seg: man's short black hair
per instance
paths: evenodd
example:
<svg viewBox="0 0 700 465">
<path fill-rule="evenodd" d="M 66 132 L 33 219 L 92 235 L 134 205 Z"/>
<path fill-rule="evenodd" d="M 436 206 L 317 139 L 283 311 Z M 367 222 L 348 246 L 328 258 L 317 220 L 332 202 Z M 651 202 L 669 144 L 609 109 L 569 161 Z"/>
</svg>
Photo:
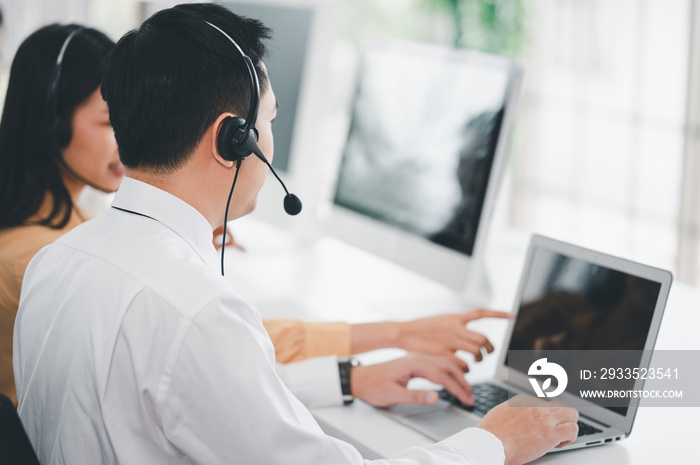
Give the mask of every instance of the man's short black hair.
<svg viewBox="0 0 700 465">
<path fill-rule="evenodd" d="M 119 40 L 107 61 L 101 91 L 107 104 L 122 163 L 129 168 L 137 168 L 157 172 L 170 172 L 183 164 L 203 137 L 205 131 L 221 113 L 232 112 L 245 119 L 250 105 L 250 78 L 243 59 L 232 43 L 218 31 L 204 21 L 210 22 L 229 34 L 251 59 L 255 66 L 263 93 L 270 82 L 260 63 L 266 52 L 263 40 L 270 38 L 270 30 L 259 21 L 239 16 L 224 7 L 212 4 L 183 4 L 154 14 L 137 29 L 129 32 Z"/>
</svg>

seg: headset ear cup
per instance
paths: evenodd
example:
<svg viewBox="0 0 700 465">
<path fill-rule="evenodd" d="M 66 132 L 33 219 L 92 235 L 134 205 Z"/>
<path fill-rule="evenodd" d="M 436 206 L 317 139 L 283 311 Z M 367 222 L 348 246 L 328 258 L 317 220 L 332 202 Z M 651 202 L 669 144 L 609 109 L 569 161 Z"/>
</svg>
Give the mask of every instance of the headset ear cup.
<svg viewBox="0 0 700 465">
<path fill-rule="evenodd" d="M 250 155 L 251 153 L 258 154 L 262 154 L 262 153 L 257 143 L 258 139 L 258 134 L 256 129 L 252 128 L 248 130 L 248 136 L 240 143 L 239 148 L 241 153 L 245 154 L 244 156 Z"/>
<path fill-rule="evenodd" d="M 54 124 L 53 130 L 54 134 L 54 139 L 56 143 L 59 148 L 64 148 L 69 145 L 72 137 L 72 129 L 70 123 L 63 118 L 57 118 Z"/>
<path fill-rule="evenodd" d="M 217 147 L 222 158 L 231 161 L 236 161 L 241 160 L 247 156 L 251 152 L 245 153 L 241 148 L 240 143 L 244 136 L 244 130 L 247 122 L 243 119 L 238 117 L 227 117 L 222 123 L 217 138 Z"/>
</svg>

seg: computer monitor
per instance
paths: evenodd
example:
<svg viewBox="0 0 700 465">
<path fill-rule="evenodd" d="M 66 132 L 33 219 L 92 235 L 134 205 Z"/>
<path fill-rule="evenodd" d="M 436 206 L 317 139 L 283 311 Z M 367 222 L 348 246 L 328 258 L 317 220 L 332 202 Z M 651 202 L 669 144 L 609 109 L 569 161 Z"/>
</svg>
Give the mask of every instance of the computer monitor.
<svg viewBox="0 0 700 465">
<path fill-rule="evenodd" d="M 302 217 L 291 218 L 284 214 L 282 207 L 283 191 L 277 182 L 267 182 L 259 195 L 254 217 L 287 229 L 297 227 L 307 216 L 313 202 L 310 194 L 314 189 L 307 180 L 308 167 L 313 165 L 318 152 L 317 141 L 319 116 L 325 113 L 326 91 L 338 6 L 338 0 L 228 0 L 219 3 L 237 14 L 259 20 L 272 30 L 272 38 L 267 43 L 268 53 L 265 62 L 279 107 L 273 126 L 274 140 L 274 156 L 271 163 L 293 193 L 298 195 L 304 203 L 304 213 Z"/>
<path fill-rule="evenodd" d="M 269 45 L 269 55 L 265 61 L 279 105 L 274 131 L 275 135 L 275 151 L 272 163 L 275 168 L 283 172 L 289 170 L 290 158 L 295 130 L 297 109 L 300 102 L 303 72 L 307 59 L 307 53 L 315 9 L 288 2 L 242 1 L 233 1 L 220 3 L 225 7 L 240 15 L 260 20 L 274 32 Z"/>
<path fill-rule="evenodd" d="M 504 167 L 513 114 L 522 75 L 522 68 L 510 59 L 471 51 L 424 44 L 375 41 L 365 48 L 352 109 L 350 127 L 338 177 L 334 201 L 335 208 L 328 227 L 331 234 L 458 290 L 476 286 L 485 290 L 483 283 L 475 283 L 484 276 L 480 266 L 489 221 Z"/>
</svg>

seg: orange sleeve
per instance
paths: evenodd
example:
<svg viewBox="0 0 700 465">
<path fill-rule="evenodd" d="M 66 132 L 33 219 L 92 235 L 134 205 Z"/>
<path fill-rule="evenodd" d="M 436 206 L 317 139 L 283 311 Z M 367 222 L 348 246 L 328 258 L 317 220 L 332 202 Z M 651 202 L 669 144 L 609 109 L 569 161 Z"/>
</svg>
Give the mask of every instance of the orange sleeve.
<svg viewBox="0 0 700 465">
<path fill-rule="evenodd" d="M 347 357 L 351 355 L 350 325 L 342 322 L 334 322 L 330 323 L 322 322 L 305 322 L 297 320 L 285 320 L 276 319 L 262 321 L 274 345 L 277 362 L 286 363 L 322 356 L 335 355 L 342 357 Z"/>
<path fill-rule="evenodd" d="M 53 230 L 47 227 L 34 225 L 9 228 L 0 231 L 0 393 L 5 394 L 17 405 L 17 395 L 14 381 L 12 361 L 13 335 L 14 322 L 18 309 L 22 280 L 28 263 L 41 248 L 52 242 L 63 234 L 66 230 Z"/>
</svg>

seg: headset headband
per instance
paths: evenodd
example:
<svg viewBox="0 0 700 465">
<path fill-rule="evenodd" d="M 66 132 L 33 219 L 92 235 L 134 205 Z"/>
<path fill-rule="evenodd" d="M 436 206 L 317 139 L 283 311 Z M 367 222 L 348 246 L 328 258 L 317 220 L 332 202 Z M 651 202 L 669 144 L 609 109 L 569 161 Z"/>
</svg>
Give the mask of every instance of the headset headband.
<svg viewBox="0 0 700 465">
<path fill-rule="evenodd" d="M 57 58 L 56 65 L 56 66 L 60 66 L 63 60 L 64 55 L 67 48 L 69 44 L 72 39 L 77 33 L 83 29 L 82 27 L 77 27 L 71 32 L 65 40 L 61 48 Z"/>
<path fill-rule="evenodd" d="M 257 74 L 251 59 L 243 51 L 231 36 L 217 26 L 205 20 L 205 22 L 225 36 L 235 47 L 243 58 L 249 73 L 251 92 L 251 98 L 249 110 L 246 120 L 246 125 L 243 132 L 246 136 L 251 128 L 254 127 L 257 119 L 260 95 L 260 89 Z"/>
<path fill-rule="evenodd" d="M 49 80 L 49 85 L 46 102 L 47 108 L 47 115 L 53 125 L 58 117 L 57 110 L 57 90 L 60 79 L 62 64 L 67 47 L 75 35 L 84 29 L 81 25 L 72 30 L 64 41 L 57 56 L 56 62 Z"/>
</svg>

